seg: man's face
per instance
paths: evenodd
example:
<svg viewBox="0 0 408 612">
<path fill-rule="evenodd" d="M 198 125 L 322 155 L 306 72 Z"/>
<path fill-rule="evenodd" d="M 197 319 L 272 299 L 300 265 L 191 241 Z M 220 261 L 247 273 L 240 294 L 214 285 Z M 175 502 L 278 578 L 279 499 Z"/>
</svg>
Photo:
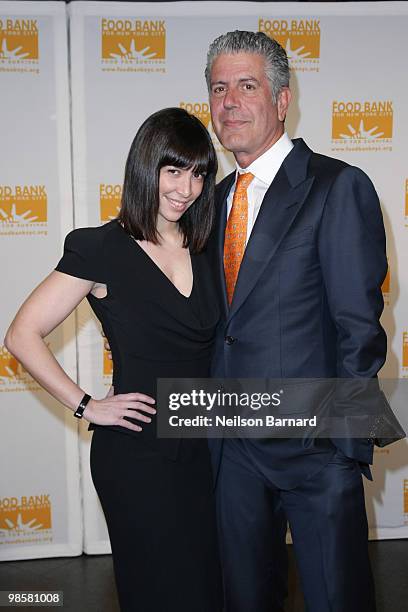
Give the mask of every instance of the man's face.
<svg viewBox="0 0 408 612">
<path fill-rule="evenodd" d="M 211 72 L 210 103 L 213 126 L 218 138 L 224 147 L 233 153 L 241 167 L 246 167 L 274 144 L 283 133 L 284 129 L 283 123 L 290 100 L 290 92 L 288 88 L 284 88 L 280 93 L 276 104 L 273 103 L 269 82 L 265 74 L 265 60 L 260 54 L 240 52 L 235 54 L 221 54 L 214 60 Z"/>
</svg>

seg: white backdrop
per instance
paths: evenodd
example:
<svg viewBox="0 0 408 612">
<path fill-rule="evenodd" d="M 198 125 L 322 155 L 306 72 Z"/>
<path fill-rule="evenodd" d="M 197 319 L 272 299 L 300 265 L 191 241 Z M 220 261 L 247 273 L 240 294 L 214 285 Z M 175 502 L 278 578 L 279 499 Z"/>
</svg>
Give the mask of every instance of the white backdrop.
<svg viewBox="0 0 408 612">
<path fill-rule="evenodd" d="M 70 148 L 67 37 L 67 18 L 64 4 L 55 2 L 45 3 L 1 2 L 0 7 L 0 129 L 2 145 L 0 151 L 0 245 L 2 273 L 2 292 L 0 320 L 0 394 L 1 410 L 0 453 L 0 559 L 79 555 L 82 551 L 82 519 L 77 426 L 72 416 L 46 394 L 8 353 L 3 345 L 4 334 L 18 306 L 32 289 L 54 266 L 60 255 L 62 239 L 72 225 L 72 198 Z M 76 377 L 75 322 L 72 318 L 46 339 L 72 378 Z"/>
<path fill-rule="evenodd" d="M 217 35 L 232 29 L 264 30 L 285 45 L 291 60 L 294 101 L 286 124 L 290 137 L 302 136 L 313 150 L 343 159 L 364 169 L 373 180 L 381 199 L 387 231 L 390 272 L 383 287 L 386 304 L 383 320 L 389 339 L 389 354 L 382 375 L 388 378 L 408 377 L 408 214 L 407 123 L 403 114 L 408 105 L 405 34 L 408 28 L 408 3 L 358 3 L 336 4 L 189 2 L 143 4 L 94 2 L 73 2 L 69 5 L 75 226 L 99 225 L 117 214 L 126 155 L 137 128 L 150 113 L 167 106 L 183 106 L 195 114 L 208 126 L 220 157 L 220 178 L 233 169 L 233 160 L 217 142 L 212 129 L 203 72 L 208 45 Z M 26 149 L 22 163 L 21 148 L 11 147 L 1 166 L 11 171 L 0 185 L 44 183 L 47 174 L 47 199 L 50 206 L 53 182 L 59 180 L 60 190 L 52 205 L 59 224 L 47 246 L 36 237 L 2 236 L 1 245 L 14 255 L 21 245 L 30 258 L 12 256 L 8 273 L 22 279 L 7 297 L 8 303 L 0 323 L 5 327 L 20 298 L 58 259 L 58 248 L 69 223 L 70 183 L 67 133 L 62 128 L 65 156 L 46 137 L 41 139 L 41 154 L 32 159 Z M 408 478 L 407 441 L 375 452 L 374 483 L 365 483 L 371 538 L 408 537 Z M 105 394 L 110 383 L 110 364 L 105 355 L 98 326 L 85 304 L 78 311 L 78 365 L 80 385 L 98 398 Z M 7 421 L 26 448 L 26 456 L 37 458 L 38 442 L 52 422 L 61 427 L 63 410 L 38 392 L 13 395 L 13 400 L 31 410 L 34 426 L 24 430 L 8 405 Z M 84 522 L 84 550 L 90 554 L 109 551 L 107 531 L 89 475 L 89 433 L 83 427 L 80 452 Z M 7 133 L 13 134 L 13 119 L 27 106 L 32 114 L 49 118 L 50 88 L 66 87 L 66 67 L 61 63 L 58 82 L 51 66 L 47 75 L 48 96 L 45 103 L 34 106 L 29 96 L 19 100 L 15 87 L 26 90 L 27 78 L 34 80 L 29 93 L 40 82 L 26 74 L 13 75 L 13 102 L 2 115 Z M 72 447 L 58 445 L 57 451 L 48 439 L 40 446 L 50 461 L 42 476 L 44 482 L 30 475 L 34 490 L 49 490 L 57 472 L 63 482 L 75 462 Z M 24 464 L 9 432 L 7 449 L 12 475 L 5 478 L 4 498 L 18 497 L 25 486 Z M 0 547 L 8 557 L 41 555 L 37 542 L 33 542 L 29 551 L 21 545 Z M 52 503 L 63 502 L 57 509 L 60 522 L 68 525 L 72 511 L 66 511 L 67 496 L 60 491 Z M 55 123 L 48 122 L 46 135 L 59 125 L 67 125 L 67 100 L 57 108 Z M 65 41 L 62 35 L 47 62 L 64 60 Z M 55 7 L 52 24 L 65 17 L 51 2 L 45 8 Z M 33 125 L 28 135 L 29 147 L 37 136 L 38 125 Z M 45 77 L 46 59 L 42 53 L 40 78 Z M 63 173 L 52 169 L 62 160 L 66 162 Z M 63 353 L 69 363 L 71 344 L 65 344 Z M 13 176 L 19 166 L 25 169 L 23 178 Z M 55 459 L 65 449 L 63 464 Z M 32 3 L 39 17 L 41 4 Z M 70 431 L 75 427 L 69 414 Z M 45 24 L 40 35 L 45 41 Z M 73 490 L 71 502 L 78 499 Z M 49 556 L 55 554 L 49 544 Z"/>
</svg>

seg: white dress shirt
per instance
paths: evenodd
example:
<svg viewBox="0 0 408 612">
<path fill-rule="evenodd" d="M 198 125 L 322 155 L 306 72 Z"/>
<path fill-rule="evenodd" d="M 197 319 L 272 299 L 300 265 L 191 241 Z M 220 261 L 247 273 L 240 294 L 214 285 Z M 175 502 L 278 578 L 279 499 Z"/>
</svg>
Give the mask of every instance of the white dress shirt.
<svg viewBox="0 0 408 612">
<path fill-rule="evenodd" d="M 246 243 L 248 242 L 251 233 L 261 206 L 265 194 L 271 184 L 284 160 L 294 146 L 286 131 L 275 144 L 264 153 L 250 164 L 247 168 L 243 169 L 237 164 L 237 175 L 244 173 L 251 172 L 255 177 L 251 182 L 247 189 L 248 201 L 248 219 Z M 236 179 L 227 198 L 227 214 L 229 215 L 231 210 L 236 181 Z"/>
</svg>

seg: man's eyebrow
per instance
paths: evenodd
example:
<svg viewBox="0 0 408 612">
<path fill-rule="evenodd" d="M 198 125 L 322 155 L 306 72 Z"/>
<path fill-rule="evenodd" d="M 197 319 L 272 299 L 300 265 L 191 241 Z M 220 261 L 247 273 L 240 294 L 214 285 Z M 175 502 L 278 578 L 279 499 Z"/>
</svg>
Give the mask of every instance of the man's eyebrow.
<svg viewBox="0 0 408 612">
<path fill-rule="evenodd" d="M 250 77 L 244 77 L 240 78 L 238 82 L 240 83 L 251 82 L 259 83 L 258 79 L 254 78 L 256 77 L 248 76 Z"/>
<path fill-rule="evenodd" d="M 238 83 L 253 82 L 259 83 L 258 79 L 254 77 L 250 76 L 246 77 L 243 77 L 238 79 Z M 211 86 L 218 85 L 224 85 L 228 84 L 228 82 L 220 79 L 221 80 L 213 81 L 211 82 Z"/>
</svg>

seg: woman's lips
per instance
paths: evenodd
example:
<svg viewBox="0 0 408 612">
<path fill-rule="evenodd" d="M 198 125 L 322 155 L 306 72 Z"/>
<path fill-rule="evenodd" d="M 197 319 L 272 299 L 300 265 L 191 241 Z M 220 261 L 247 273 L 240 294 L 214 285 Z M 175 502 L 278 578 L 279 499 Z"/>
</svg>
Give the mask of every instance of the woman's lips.
<svg viewBox="0 0 408 612">
<path fill-rule="evenodd" d="M 169 203 L 174 209 L 178 211 L 182 211 L 187 207 L 188 203 L 189 202 L 180 202 L 171 198 L 167 196 L 166 197 L 166 198 Z"/>
</svg>

